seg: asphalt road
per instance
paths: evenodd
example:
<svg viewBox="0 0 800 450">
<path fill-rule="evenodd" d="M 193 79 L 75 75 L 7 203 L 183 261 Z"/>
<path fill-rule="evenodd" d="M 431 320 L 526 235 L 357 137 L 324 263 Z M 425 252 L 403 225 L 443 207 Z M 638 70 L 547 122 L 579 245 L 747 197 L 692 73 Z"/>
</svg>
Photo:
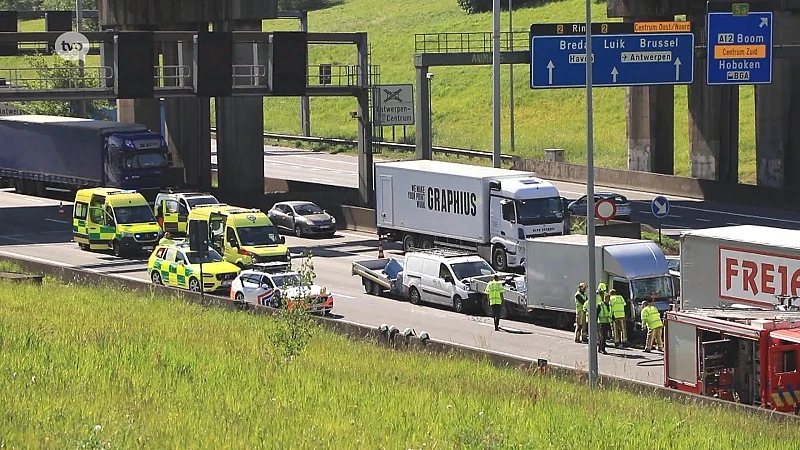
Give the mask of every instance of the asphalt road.
<svg viewBox="0 0 800 450">
<path fill-rule="evenodd" d="M 334 238 L 315 240 L 287 236 L 287 243 L 294 255 L 309 250 L 315 255 L 316 283 L 329 288 L 335 297 L 334 318 L 376 327 L 385 322 L 401 329 L 412 327 L 418 332 L 427 331 L 433 339 L 447 341 L 533 359 L 545 359 L 552 363 L 585 369 L 588 364 L 588 353 L 586 345 L 574 343 L 572 333 L 535 325 L 531 323 L 507 320 L 502 322 L 503 331 L 495 332 L 490 318 L 458 314 L 449 310 L 426 306 L 416 306 L 404 301 L 364 294 L 360 279 L 351 275 L 351 262 L 358 260 L 376 258 L 377 243 L 373 235 L 351 232 L 339 232 Z M 117 258 L 111 255 L 81 251 L 71 240 L 71 203 L 64 202 L 65 216 L 58 215 L 58 201 L 19 195 L 6 189 L 0 192 L 0 255 L 30 259 L 148 283 L 145 259 Z M 611 348 L 608 355 L 599 355 L 599 368 L 601 373 L 660 385 L 663 381 L 663 357 L 659 354 L 645 354 L 638 350 L 619 350 Z M 390 248 L 389 253 L 398 251 Z"/>
<path fill-rule="evenodd" d="M 677 235 L 683 230 L 747 224 L 796 229 L 800 228 L 800 211 L 795 211 L 728 204 L 671 196 L 666 196 L 670 201 L 670 215 L 661 221 L 661 227 L 665 234 Z M 339 186 L 358 187 L 358 159 L 353 155 L 330 154 L 305 150 L 271 146 L 265 146 L 264 162 L 265 168 L 265 176 L 273 178 L 306 181 Z M 614 191 L 631 199 L 632 220 L 648 224 L 657 228 L 659 223 L 652 213 L 650 203 L 660 193 L 652 192 L 596 187 L 596 191 Z M 576 199 L 586 194 L 586 186 L 582 184 L 559 182 L 554 183 L 564 197 Z M 216 156 L 212 154 L 212 163 L 216 163 Z M 215 142 L 212 142 L 212 152 L 215 152 Z M 376 158 L 376 163 L 382 159 Z"/>
</svg>

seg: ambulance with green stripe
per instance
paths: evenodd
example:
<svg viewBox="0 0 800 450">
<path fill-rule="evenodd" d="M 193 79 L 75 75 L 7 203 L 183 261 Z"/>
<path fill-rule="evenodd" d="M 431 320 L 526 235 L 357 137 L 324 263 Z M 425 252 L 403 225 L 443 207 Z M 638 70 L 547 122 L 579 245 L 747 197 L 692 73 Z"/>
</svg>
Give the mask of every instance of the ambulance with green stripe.
<svg viewBox="0 0 800 450">
<path fill-rule="evenodd" d="M 148 260 L 148 273 L 153 283 L 187 289 L 194 292 L 200 292 L 201 280 L 203 292 L 213 292 L 219 290 L 229 290 L 232 282 L 240 271 L 239 267 L 225 261 L 219 253 L 210 248 L 207 252 L 191 251 L 187 240 L 177 240 L 171 244 L 159 245 Z"/>
<path fill-rule="evenodd" d="M 118 257 L 129 252 L 149 252 L 154 250 L 163 233 L 154 216 L 152 209 L 142 194 L 136 191 L 113 188 L 91 188 L 78 190 L 75 198 L 73 212 L 73 239 L 82 250 L 112 250 Z"/>
<path fill-rule="evenodd" d="M 267 215 L 258 209 L 249 209 L 226 205 L 209 205 L 193 209 L 189 215 L 189 221 L 196 220 L 204 221 L 209 224 L 210 234 L 209 239 L 210 245 L 222 255 L 225 260 L 242 268 L 247 268 L 254 264 L 279 266 L 288 268 L 291 264 L 290 252 L 285 243 L 285 238 L 281 236 Z"/>
</svg>

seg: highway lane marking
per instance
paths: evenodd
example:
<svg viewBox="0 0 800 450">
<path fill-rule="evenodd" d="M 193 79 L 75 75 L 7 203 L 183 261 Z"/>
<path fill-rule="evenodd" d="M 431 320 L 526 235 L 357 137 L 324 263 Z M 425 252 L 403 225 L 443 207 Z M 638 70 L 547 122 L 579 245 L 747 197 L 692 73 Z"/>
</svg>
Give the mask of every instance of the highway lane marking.
<svg viewBox="0 0 800 450">
<path fill-rule="evenodd" d="M 333 295 L 335 297 L 341 297 L 349 299 L 356 299 L 357 297 L 345 295 L 346 294 L 337 294 L 332 292 L 331 295 Z"/>
<path fill-rule="evenodd" d="M 61 267 L 71 268 L 110 277 L 113 277 L 145 283 L 148 281 L 139 278 L 126 275 L 103 272 L 97 269 L 85 268 L 72 264 L 26 255 L 13 252 L 9 252 L 4 250 L 0 250 L 0 254 L 17 258 L 50 265 L 55 265 Z"/>
<path fill-rule="evenodd" d="M 47 221 L 64 224 L 70 224 L 70 222 L 62 220 L 53 219 L 49 218 L 44 219 Z"/>
<path fill-rule="evenodd" d="M 711 222 L 711 220 L 710 219 L 698 218 L 695 220 L 702 222 Z"/>
</svg>

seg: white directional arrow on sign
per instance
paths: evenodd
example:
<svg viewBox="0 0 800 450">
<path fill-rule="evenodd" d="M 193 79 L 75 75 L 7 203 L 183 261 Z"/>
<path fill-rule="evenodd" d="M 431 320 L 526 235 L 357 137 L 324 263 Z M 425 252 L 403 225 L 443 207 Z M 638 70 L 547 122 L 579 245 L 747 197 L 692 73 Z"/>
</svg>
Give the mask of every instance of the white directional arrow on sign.
<svg viewBox="0 0 800 450">
<path fill-rule="evenodd" d="M 664 203 L 657 202 L 655 203 L 659 214 L 665 214 L 667 213 L 666 204 Z"/>
<path fill-rule="evenodd" d="M 614 67 L 611 72 L 612 78 L 613 78 L 613 82 L 616 83 L 617 81 L 617 76 L 619 72 L 617 71 L 616 67 Z"/>
<path fill-rule="evenodd" d="M 759 28 L 770 25 L 769 24 L 768 19 L 767 17 L 763 17 L 762 16 L 761 21 L 759 25 Z"/>
<path fill-rule="evenodd" d="M 549 84 L 553 85 L 553 68 L 555 67 L 552 61 L 551 59 L 546 67 L 548 68 L 548 80 Z"/>
<path fill-rule="evenodd" d="M 676 58 L 675 63 L 674 61 L 675 69 L 675 76 L 677 82 L 680 78 L 680 67 L 682 63 L 681 64 L 680 58 Z"/>
</svg>

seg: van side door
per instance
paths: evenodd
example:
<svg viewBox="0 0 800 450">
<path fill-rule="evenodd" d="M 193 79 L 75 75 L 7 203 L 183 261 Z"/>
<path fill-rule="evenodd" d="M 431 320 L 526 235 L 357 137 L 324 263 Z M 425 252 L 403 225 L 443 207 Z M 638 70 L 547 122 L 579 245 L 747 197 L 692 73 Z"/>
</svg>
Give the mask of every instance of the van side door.
<svg viewBox="0 0 800 450">
<path fill-rule="evenodd" d="M 423 262 L 421 282 L 421 295 L 424 301 L 439 304 L 449 304 L 450 302 L 445 298 L 446 294 L 443 289 L 442 280 L 439 278 L 440 264 L 438 260 L 430 259 L 424 259 Z"/>
<path fill-rule="evenodd" d="M 226 226 L 225 228 L 224 251 L 223 256 L 227 261 L 235 263 L 240 258 L 239 251 L 239 242 L 238 237 L 234 228 L 230 226 Z"/>
<path fill-rule="evenodd" d="M 451 270 L 447 264 L 441 262 L 439 272 L 439 276 L 437 280 L 443 299 L 448 306 L 453 304 L 452 300 L 455 293 L 455 280 Z"/>
</svg>

